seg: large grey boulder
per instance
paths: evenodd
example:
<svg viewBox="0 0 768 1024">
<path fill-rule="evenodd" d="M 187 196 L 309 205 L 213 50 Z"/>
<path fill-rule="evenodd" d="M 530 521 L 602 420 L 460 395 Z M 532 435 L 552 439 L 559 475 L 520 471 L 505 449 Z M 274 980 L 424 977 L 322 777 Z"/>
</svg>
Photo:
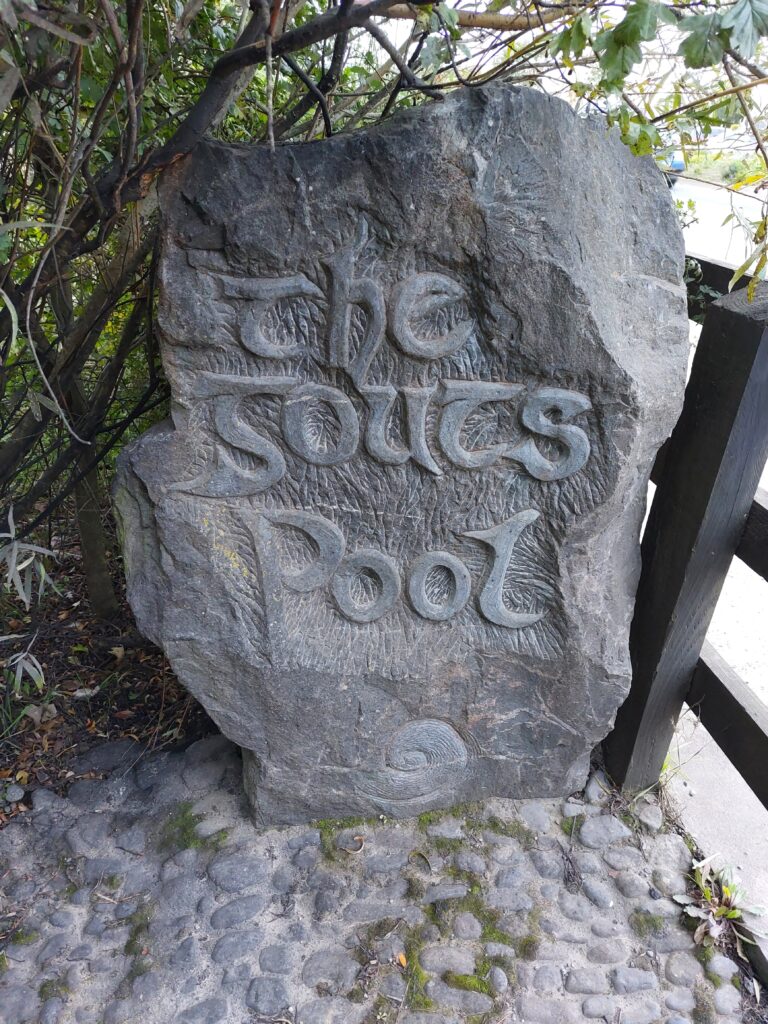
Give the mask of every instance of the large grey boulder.
<svg viewBox="0 0 768 1024">
<path fill-rule="evenodd" d="M 493 794 L 519 797 L 567 794 L 585 782 L 590 750 L 607 732 L 630 684 L 627 638 L 639 565 L 638 537 L 651 465 L 681 406 L 687 346 L 682 240 L 664 180 L 651 161 L 634 158 L 601 123 L 581 119 L 560 101 L 530 90 L 498 86 L 461 92 L 361 133 L 276 150 L 205 143 L 166 173 L 160 189 L 163 224 L 160 319 L 164 365 L 172 388 L 172 418 L 135 442 L 120 459 L 115 495 L 123 532 L 129 595 L 141 631 L 165 649 L 178 676 L 231 739 L 244 747 L 246 785 L 259 822 L 277 823 L 348 814 L 403 816 Z"/>
</svg>

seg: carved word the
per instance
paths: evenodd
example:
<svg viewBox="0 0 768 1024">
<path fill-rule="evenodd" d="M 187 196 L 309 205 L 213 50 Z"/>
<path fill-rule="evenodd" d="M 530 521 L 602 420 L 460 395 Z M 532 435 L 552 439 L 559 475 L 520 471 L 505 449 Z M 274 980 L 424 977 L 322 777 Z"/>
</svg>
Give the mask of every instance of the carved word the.
<svg viewBox="0 0 768 1024">
<path fill-rule="evenodd" d="M 401 575 L 395 560 L 388 554 L 370 548 L 345 554 L 346 542 L 341 530 L 330 520 L 318 514 L 304 511 L 285 510 L 259 513 L 255 520 L 254 530 L 263 567 L 274 589 L 283 586 L 303 594 L 329 584 L 337 609 L 349 620 L 359 623 L 375 622 L 391 609 L 402 593 Z M 408 569 L 406 589 L 411 606 L 418 615 L 430 621 L 444 621 L 456 615 L 466 606 L 471 594 L 470 572 L 460 558 L 447 551 L 429 551 L 418 556 Z M 504 601 L 504 583 L 516 543 L 524 529 L 538 518 L 539 511 L 528 509 L 519 512 L 504 522 L 485 530 L 466 532 L 463 536 L 482 542 L 491 551 L 491 567 L 478 597 L 478 607 L 484 618 L 499 626 L 515 629 L 533 625 L 546 614 L 511 611 Z M 312 541 L 315 558 L 297 570 L 278 565 L 275 526 L 286 526 L 301 531 Z M 449 575 L 452 583 L 441 589 L 443 600 L 433 600 L 427 580 L 434 570 Z M 375 594 L 369 599 L 363 599 L 362 590 L 356 583 L 362 575 L 375 580 Z"/>
<path fill-rule="evenodd" d="M 415 273 L 395 285 L 387 303 L 381 284 L 369 277 L 355 277 L 356 251 L 347 249 L 326 262 L 330 278 L 328 297 L 304 275 L 273 279 L 243 279 L 222 275 L 224 293 L 227 297 L 251 300 L 241 330 L 241 342 L 246 349 L 261 357 L 282 359 L 302 352 L 302 346 L 292 337 L 283 345 L 268 337 L 263 328 L 264 315 L 280 301 L 302 299 L 311 302 L 327 301 L 325 360 L 329 366 L 345 370 L 357 385 L 363 384 L 368 370 L 388 331 L 403 354 L 421 360 L 436 360 L 452 355 L 466 344 L 475 329 L 473 319 L 452 317 L 442 333 L 419 334 L 414 330 L 413 318 L 416 314 L 422 321 L 447 316 L 449 308 L 468 301 L 468 294 L 460 283 L 440 273 Z M 356 307 L 362 308 L 366 319 L 364 335 L 355 355 L 351 352 L 349 340 L 352 311 Z"/>
</svg>

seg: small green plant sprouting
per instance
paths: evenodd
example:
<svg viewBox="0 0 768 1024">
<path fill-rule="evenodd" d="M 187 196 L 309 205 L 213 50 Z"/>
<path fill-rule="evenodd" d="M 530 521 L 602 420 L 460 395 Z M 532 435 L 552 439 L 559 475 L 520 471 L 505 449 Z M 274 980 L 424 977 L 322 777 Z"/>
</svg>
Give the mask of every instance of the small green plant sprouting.
<svg viewBox="0 0 768 1024">
<path fill-rule="evenodd" d="M 693 937 L 697 945 L 713 946 L 718 942 L 732 939 L 741 958 L 746 959 L 743 947 L 744 943 L 755 945 L 755 941 L 743 928 L 743 913 L 748 912 L 755 915 L 765 914 L 764 909 L 747 904 L 745 888 L 735 882 L 729 868 L 715 870 L 711 864 L 712 857 L 694 864 L 691 877 L 696 890 L 692 893 L 674 895 L 674 900 L 683 906 L 684 914 L 698 921 Z"/>
</svg>

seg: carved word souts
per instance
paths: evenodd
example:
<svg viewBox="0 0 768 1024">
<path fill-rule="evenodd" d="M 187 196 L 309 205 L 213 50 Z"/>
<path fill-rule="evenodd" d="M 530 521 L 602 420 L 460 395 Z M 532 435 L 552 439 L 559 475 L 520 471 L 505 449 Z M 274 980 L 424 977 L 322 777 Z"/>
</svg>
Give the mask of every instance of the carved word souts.
<svg viewBox="0 0 768 1024">
<path fill-rule="evenodd" d="M 528 391 L 523 384 L 448 378 L 428 387 L 365 384 L 366 374 L 388 330 L 402 354 L 421 361 L 438 360 L 456 353 L 474 335 L 475 321 L 465 316 L 469 297 L 461 284 L 439 273 L 416 273 L 393 286 L 388 305 L 378 282 L 354 276 L 352 254 L 341 254 L 329 263 L 331 282 L 328 298 L 303 275 L 268 280 L 222 277 L 226 296 L 248 301 L 241 319 L 241 342 L 246 349 L 266 359 L 283 359 L 301 355 L 305 350 L 295 331 L 281 332 L 280 344 L 264 326 L 265 317 L 286 300 L 327 301 L 324 359 L 328 366 L 345 370 L 363 407 L 359 410 L 340 388 L 283 375 L 242 376 L 205 372 L 196 380 L 194 397 L 212 402 L 214 424 L 219 437 L 229 445 L 260 460 L 258 468 L 245 470 L 221 448 L 217 467 L 183 486 L 183 490 L 207 496 L 245 496 L 263 492 L 285 476 L 286 462 L 280 447 L 248 422 L 244 404 L 256 397 L 278 397 L 281 401 L 280 426 L 284 443 L 294 455 L 313 465 L 329 467 L 347 463 L 363 445 L 369 456 L 381 464 L 399 467 L 410 460 L 434 476 L 443 474 L 426 436 L 429 405 L 437 407 L 436 443 L 446 460 L 460 470 L 482 470 L 506 460 L 517 464 L 538 481 L 558 481 L 579 472 L 590 456 L 590 442 L 583 428 L 571 420 L 592 409 L 590 399 L 577 391 L 547 386 Z M 521 435 L 479 448 L 468 447 L 464 435 L 469 419 L 483 407 L 514 402 Z M 357 306 L 366 312 L 364 333 L 353 356 L 349 340 L 352 309 Z M 393 417 L 400 417 L 400 443 L 391 442 Z M 316 428 L 318 414 L 333 427 L 319 435 Z M 546 456 L 535 441 L 547 441 Z"/>
<path fill-rule="evenodd" d="M 357 623 L 369 623 L 379 619 L 390 610 L 401 595 L 402 585 L 399 568 L 392 556 L 374 549 L 361 549 L 347 554 L 344 535 L 336 524 L 321 515 L 304 511 L 284 510 L 259 513 L 253 521 L 253 530 L 258 544 L 263 568 L 273 594 L 286 587 L 300 593 L 307 593 L 329 584 L 337 608 L 345 618 Z M 406 590 L 411 606 L 418 615 L 429 621 L 444 621 L 458 614 L 468 603 L 471 593 L 471 577 L 466 565 L 454 554 L 440 549 L 419 554 L 408 568 Z M 477 600 L 479 611 L 486 620 L 503 627 L 517 629 L 536 624 L 545 613 L 512 611 L 504 600 L 505 580 L 515 545 L 523 531 L 539 517 L 539 511 L 528 509 L 517 513 L 502 523 L 485 530 L 465 532 L 463 536 L 479 541 L 490 550 L 491 566 Z M 313 542 L 314 558 L 294 571 L 278 564 L 275 526 L 286 526 L 303 532 Z M 353 584 L 363 575 L 376 580 L 375 594 L 367 597 Z M 437 593 L 429 585 L 429 576 L 438 572 L 449 581 Z"/>
<path fill-rule="evenodd" d="M 399 392 L 404 398 L 406 447 L 395 447 L 390 443 L 388 425 L 399 391 L 390 385 L 359 388 L 369 412 L 362 432 L 358 412 L 349 397 L 337 388 L 317 383 L 301 383 L 288 376 L 247 377 L 204 372 L 197 381 L 195 397 L 213 399 L 215 430 L 226 443 L 260 459 L 262 464 L 254 470 L 243 470 L 222 450 L 219 468 L 201 481 L 185 484 L 183 489 L 213 496 L 258 494 L 282 479 L 286 470 L 285 456 L 276 443 L 252 427 L 242 416 L 242 403 L 252 396 L 281 396 L 281 423 L 283 438 L 290 451 L 308 463 L 328 467 L 348 462 L 359 449 L 361 438 L 370 457 L 386 465 L 401 465 L 411 459 L 435 476 L 443 474 L 428 445 L 426 426 L 427 409 L 438 388 L 400 387 Z M 589 400 L 578 392 L 545 386 L 526 394 L 524 385 L 478 381 L 448 380 L 440 382 L 438 436 L 441 452 L 457 469 L 481 470 L 506 460 L 520 464 L 535 480 L 558 481 L 578 472 L 589 459 L 590 443 L 584 429 L 568 420 L 592 408 Z M 533 436 L 499 442 L 478 449 L 466 447 L 462 435 L 468 418 L 486 404 L 513 400 L 522 396 L 517 416 L 530 433 L 557 443 L 557 457 L 548 459 L 537 446 Z M 317 408 L 326 408 L 336 427 L 334 439 L 319 438 L 312 418 Z"/>
</svg>

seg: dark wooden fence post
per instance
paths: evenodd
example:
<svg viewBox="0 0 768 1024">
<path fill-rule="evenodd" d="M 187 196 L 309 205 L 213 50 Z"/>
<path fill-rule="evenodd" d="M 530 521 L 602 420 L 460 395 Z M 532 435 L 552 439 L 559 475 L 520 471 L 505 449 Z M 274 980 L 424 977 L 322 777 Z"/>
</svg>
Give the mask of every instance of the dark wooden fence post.
<svg viewBox="0 0 768 1024">
<path fill-rule="evenodd" d="M 768 285 L 760 285 L 751 304 L 743 290 L 726 296 L 708 308 L 686 392 L 684 410 L 667 447 L 664 463 L 642 544 L 642 569 L 630 639 L 634 679 L 629 697 L 618 713 L 616 725 L 605 744 L 607 769 L 613 778 L 631 793 L 648 787 L 658 780 L 726 573 L 738 545 L 768 452 Z"/>
</svg>

